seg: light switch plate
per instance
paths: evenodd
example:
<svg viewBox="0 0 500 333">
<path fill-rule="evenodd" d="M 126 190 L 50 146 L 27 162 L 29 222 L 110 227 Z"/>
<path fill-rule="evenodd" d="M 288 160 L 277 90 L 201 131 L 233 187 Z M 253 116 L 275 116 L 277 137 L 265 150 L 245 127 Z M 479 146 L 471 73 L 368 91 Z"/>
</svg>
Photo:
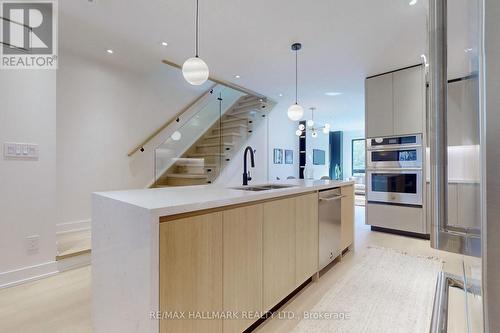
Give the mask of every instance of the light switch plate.
<svg viewBox="0 0 500 333">
<path fill-rule="evenodd" d="M 21 143 L 5 142 L 4 145 L 4 159 L 15 160 L 38 160 L 39 156 L 39 149 L 38 144 L 28 143 Z"/>
<path fill-rule="evenodd" d="M 26 249 L 29 254 L 34 254 L 39 252 L 39 242 L 40 236 L 38 235 L 34 235 L 26 237 Z"/>
</svg>

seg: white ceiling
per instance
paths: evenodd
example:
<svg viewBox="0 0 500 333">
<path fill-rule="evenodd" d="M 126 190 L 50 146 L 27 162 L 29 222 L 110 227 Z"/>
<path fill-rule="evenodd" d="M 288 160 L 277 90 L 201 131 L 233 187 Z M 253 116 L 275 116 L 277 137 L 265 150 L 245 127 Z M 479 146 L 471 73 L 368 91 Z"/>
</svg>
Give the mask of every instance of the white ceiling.
<svg viewBox="0 0 500 333">
<path fill-rule="evenodd" d="M 266 95 L 279 102 L 284 109 L 294 101 L 294 56 L 290 49 L 290 43 L 298 41 L 304 45 L 299 54 L 299 103 L 306 108 L 317 107 L 316 117 L 333 124 L 336 129 L 364 128 L 364 77 L 371 75 L 419 63 L 421 54 L 426 51 L 426 11 L 423 0 L 410 7 L 407 0 L 200 0 L 200 56 L 208 63 L 212 75 L 241 85 Z M 180 64 L 194 53 L 194 20 L 195 0 L 150 0 L 146 1 L 98 0 L 94 3 L 84 0 L 60 0 L 59 40 L 62 46 L 84 54 L 127 66 L 136 71 L 150 70 L 162 65 L 159 60 L 166 58 Z M 330 91 L 341 92 L 340 96 L 330 97 L 323 94 Z M 110 47 L 116 52 L 111 56 L 104 51 Z M 160 46 L 160 41 L 168 41 L 169 47 Z M 235 74 L 241 75 L 241 79 L 234 79 Z"/>
</svg>

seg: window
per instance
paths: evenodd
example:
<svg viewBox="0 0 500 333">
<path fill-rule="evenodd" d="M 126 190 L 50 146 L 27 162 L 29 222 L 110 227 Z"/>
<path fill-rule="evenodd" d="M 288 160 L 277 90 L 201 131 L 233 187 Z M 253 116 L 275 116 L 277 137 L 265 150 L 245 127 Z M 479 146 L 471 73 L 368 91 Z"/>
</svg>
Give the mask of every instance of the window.
<svg viewBox="0 0 500 333">
<path fill-rule="evenodd" d="M 365 172 L 365 139 L 356 139 L 352 140 L 352 175 L 354 176 L 357 174 L 364 174 Z"/>
</svg>

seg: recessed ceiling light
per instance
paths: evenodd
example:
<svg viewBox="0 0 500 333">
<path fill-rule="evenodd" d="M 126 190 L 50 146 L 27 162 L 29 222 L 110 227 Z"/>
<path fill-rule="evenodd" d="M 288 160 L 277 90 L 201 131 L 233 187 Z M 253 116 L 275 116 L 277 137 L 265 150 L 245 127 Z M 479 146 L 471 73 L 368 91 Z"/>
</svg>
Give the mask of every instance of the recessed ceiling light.
<svg viewBox="0 0 500 333">
<path fill-rule="evenodd" d="M 284 95 L 281 93 L 279 93 L 278 96 L 281 97 Z"/>
<path fill-rule="evenodd" d="M 419 0 L 411 0 L 409 3 L 410 6 L 416 5 L 418 1 Z"/>
<path fill-rule="evenodd" d="M 106 51 L 108 54 L 112 54 L 115 52 L 111 49 L 107 49 Z"/>
<path fill-rule="evenodd" d="M 239 79 L 240 77 L 240 75 L 234 75 L 234 78 Z"/>
<path fill-rule="evenodd" d="M 166 47 L 167 45 L 168 47 L 168 43 L 166 41 L 162 41 L 164 42 L 161 42 L 161 45 Z"/>
<path fill-rule="evenodd" d="M 337 96 L 343 94 L 340 92 L 326 92 L 325 95 L 328 96 Z"/>
</svg>

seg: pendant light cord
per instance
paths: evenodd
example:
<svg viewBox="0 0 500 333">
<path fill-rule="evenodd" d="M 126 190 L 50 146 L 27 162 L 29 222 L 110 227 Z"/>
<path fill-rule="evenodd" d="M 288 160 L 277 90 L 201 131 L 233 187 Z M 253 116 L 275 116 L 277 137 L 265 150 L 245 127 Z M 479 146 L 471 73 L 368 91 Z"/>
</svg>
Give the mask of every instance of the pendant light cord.
<svg viewBox="0 0 500 333">
<path fill-rule="evenodd" d="M 198 42 L 199 28 L 199 0 L 196 0 L 196 16 L 195 31 L 196 29 L 195 36 L 195 57 L 198 58 L 198 51 L 199 45 L 198 47 L 199 41 Z"/>
<path fill-rule="evenodd" d="M 295 104 L 298 104 L 298 52 L 299 51 L 295 50 L 296 58 L 296 76 L 296 88 L 295 86 L 296 93 L 296 97 Z"/>
</svg>

